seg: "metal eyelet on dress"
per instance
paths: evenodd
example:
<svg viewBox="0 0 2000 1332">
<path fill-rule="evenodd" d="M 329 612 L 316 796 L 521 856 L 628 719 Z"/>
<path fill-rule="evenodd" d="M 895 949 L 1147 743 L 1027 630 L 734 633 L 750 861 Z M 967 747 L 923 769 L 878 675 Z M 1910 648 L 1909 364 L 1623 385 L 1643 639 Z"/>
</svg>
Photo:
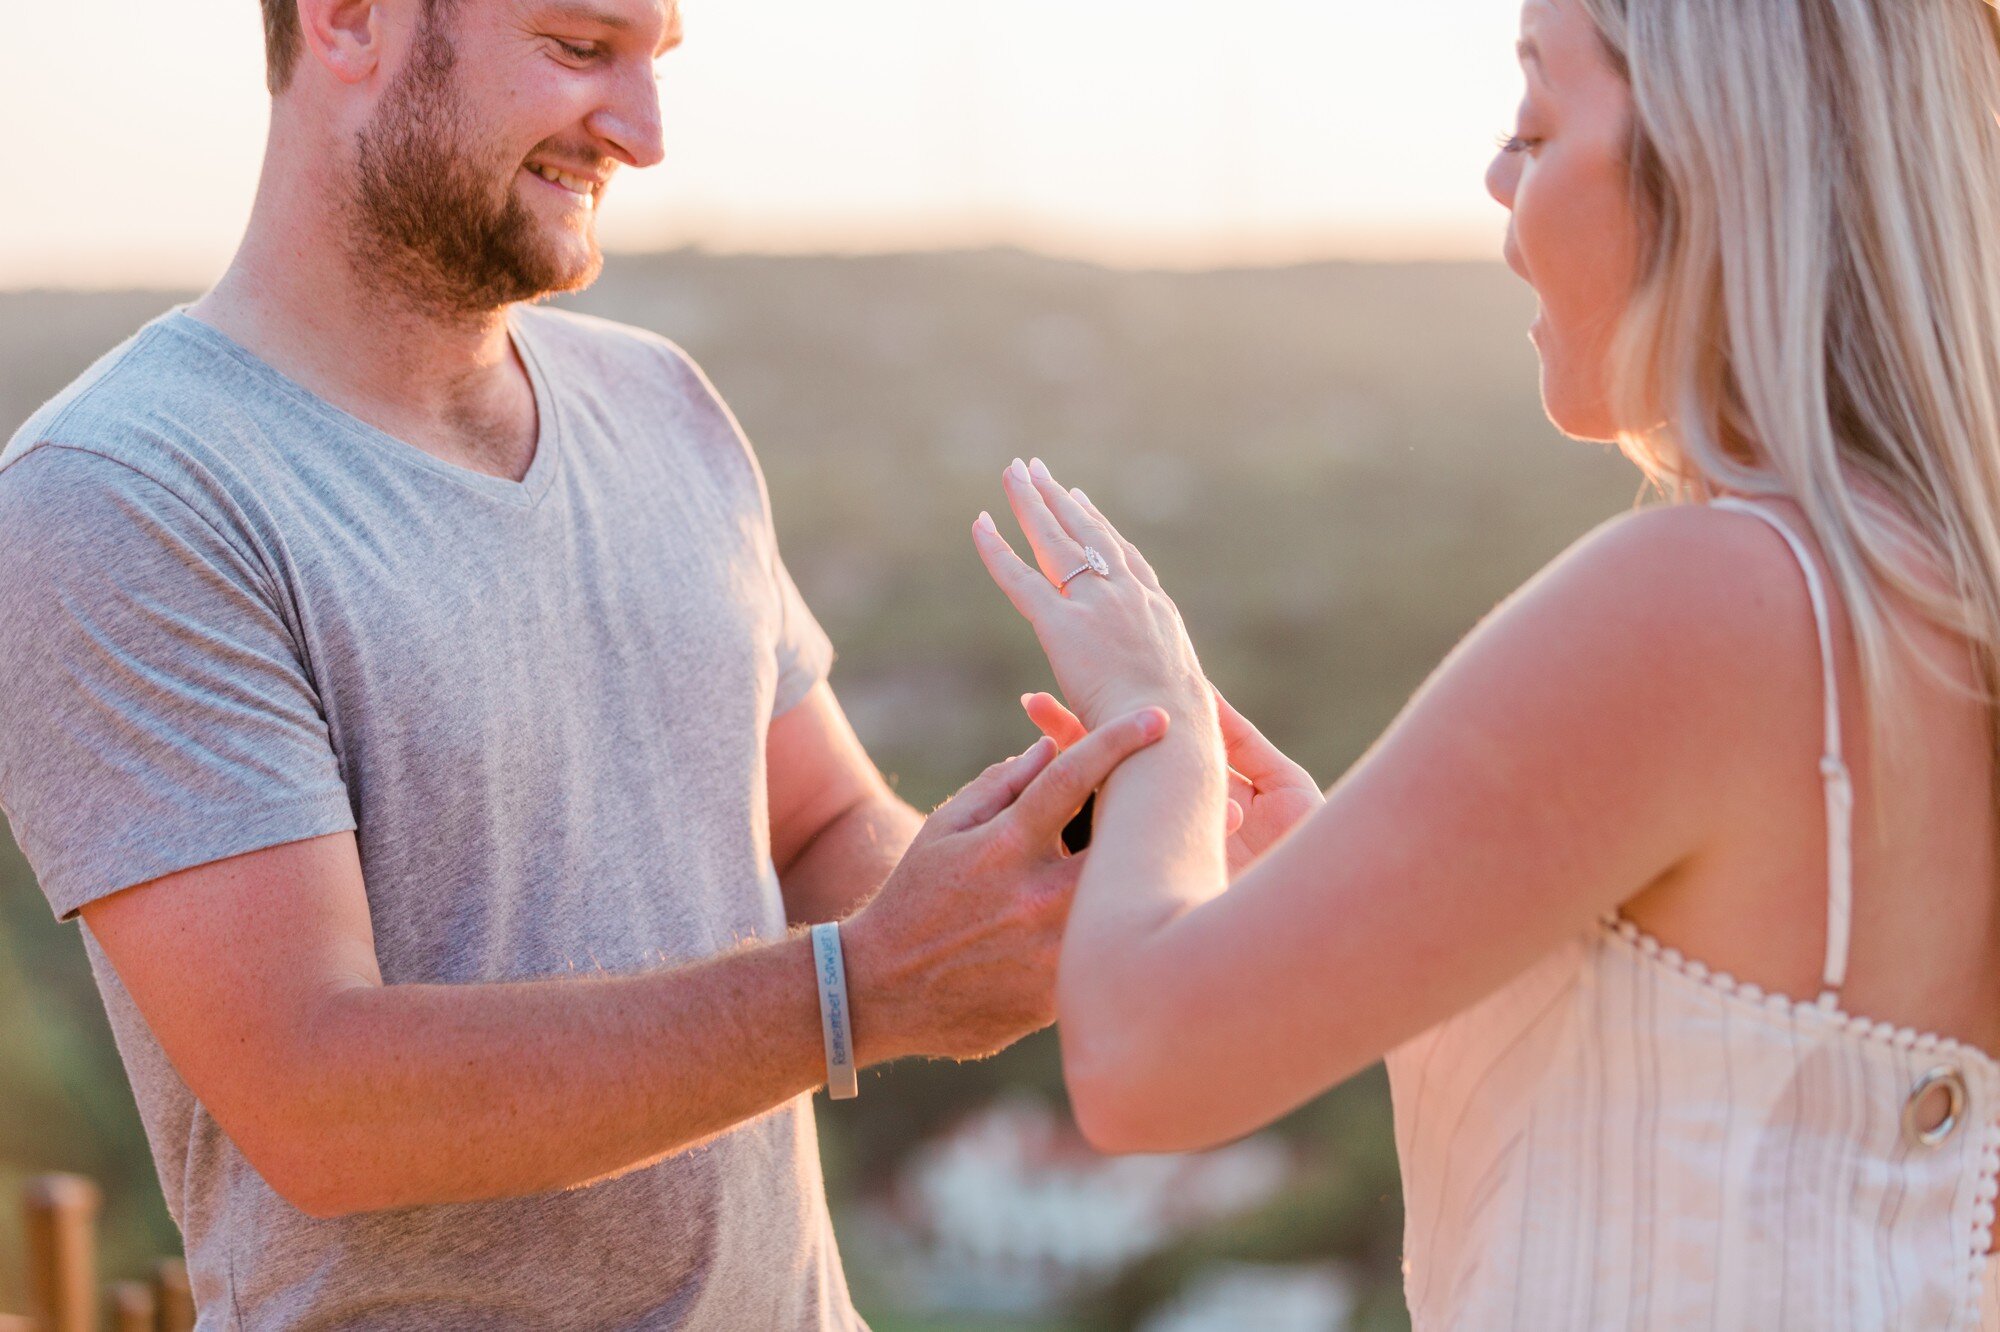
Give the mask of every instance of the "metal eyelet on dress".
<svg viewBox="0 0 2000 1332">
<path fill-rule="evenodd" d="M 1935 1149 L 1950 1138 L 1964 1118 L 1968 1099 L 1968 1092 L 1962 1072 L 1957 1067 L 1941 1065 L 1928 1070 L 1916 1082 L 1906 1102 L 1901 1118 L 1902 1136 L 1911 1147 Z M 1946 1098 L 1946 1116 L 1929 1129 L 1922 1128 L 1917 1117 L 1931 1094 L 1940 1089 L 1944 1091 Z"/>
</svg>

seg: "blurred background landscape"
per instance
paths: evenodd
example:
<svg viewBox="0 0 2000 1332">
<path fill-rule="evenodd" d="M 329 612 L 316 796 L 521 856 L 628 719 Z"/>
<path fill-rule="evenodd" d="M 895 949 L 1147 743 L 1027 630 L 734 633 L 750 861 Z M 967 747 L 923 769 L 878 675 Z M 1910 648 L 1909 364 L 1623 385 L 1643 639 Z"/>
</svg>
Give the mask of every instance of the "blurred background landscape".
<svg viewBox="0 0 2000 1332">
<path fill-rule="evenodd" d="M 1052 682 L 1030 635 L 984 578 L 966 534 L 1010 457 L 1038 454 L 1091 494 L 1148 553 L 1185 614 L 1212 678 L 1278 742 L 1328 784 L 1363 751 L 1442 654 L 1490 607 L 1581 532 L 1634 501 L 1637 476 L 1613 455 L 1556 437 L 1537 407 L 1529 293 L 1497 263 L 1337 263 L 1173 271 L 1115 269 L 1006 249 L 847 257 L 722 256 L 689 250 L 614 256 L 598 285 L 569 304 L 672 336 L 703 364 L 759 446 L 790 568 L 841 651 L 833 683 L 877 761 L 920 808 L 1031 737 L 1016 698 Z M 1400 1215 L 1385 1085 L 1377 1070 L 1242 1144 L 1191 1158 L 1099 1160 L 1068 1129 L 1053 1038 L 1045 1034 L 980 1065 L 911 1064 L 867 1075 L 859 1102 L 818 1107 L 836 1224 L 858 1301 L 879 1332 L 1387 1328 L 1407 1327 L 1399 1290 Z M 106 1276 L 130 1275 L 177 1246 L 75 927 L 57 927 L 11 842 L 0 847 L 0 1201 L 40 1170 L 78 1170 L 106 1185 Z M 0 438 L 102 352 L 190 290 L 0 292 Z M 0 1310 L 22 1308 L 17 1216 L 0 1204 Z"/>
</svg>

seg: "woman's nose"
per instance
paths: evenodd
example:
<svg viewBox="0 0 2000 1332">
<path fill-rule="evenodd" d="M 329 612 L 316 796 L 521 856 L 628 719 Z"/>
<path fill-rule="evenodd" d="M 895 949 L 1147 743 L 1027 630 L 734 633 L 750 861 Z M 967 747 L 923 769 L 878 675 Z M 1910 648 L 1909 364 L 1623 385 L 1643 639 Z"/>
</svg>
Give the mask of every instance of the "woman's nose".
<svg viewBox="0 0 2000 1332">
<path fill-rule="evenodd" d="M 1485 186 L 1490 196 L 1502 206 L 1511 210 L 1519 174 L 1519 154 L 1502 150 L 1495 155 L 1485 174 Z"/>
</svg>

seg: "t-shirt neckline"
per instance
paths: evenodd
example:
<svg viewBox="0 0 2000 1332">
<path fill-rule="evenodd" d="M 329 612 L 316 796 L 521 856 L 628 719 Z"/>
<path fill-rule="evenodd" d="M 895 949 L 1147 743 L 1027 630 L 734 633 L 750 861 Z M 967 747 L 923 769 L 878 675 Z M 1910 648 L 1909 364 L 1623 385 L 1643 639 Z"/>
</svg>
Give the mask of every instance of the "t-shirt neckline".
<svg viewBox="0 0 2000 1332">
<path fill-rule="evenodd" d="M 219 350 L 271 381 L 282 393 L 380 451 L 493 498 L 528 509 L 536 507 L 548 491 L 557 469 L 556 459 L 561 433 L 557 402 L 518 307 L 509 307 L 506 318 L 510 339 L 527 370 L 537 413 L 537 443 L 528 469 L 519 482 L 447 461 L 375 426 L 316 394 L 228 335 L 187 313 L 188 302 L 170 308 L 165 319 L 172 327 Z"/>
</svg>

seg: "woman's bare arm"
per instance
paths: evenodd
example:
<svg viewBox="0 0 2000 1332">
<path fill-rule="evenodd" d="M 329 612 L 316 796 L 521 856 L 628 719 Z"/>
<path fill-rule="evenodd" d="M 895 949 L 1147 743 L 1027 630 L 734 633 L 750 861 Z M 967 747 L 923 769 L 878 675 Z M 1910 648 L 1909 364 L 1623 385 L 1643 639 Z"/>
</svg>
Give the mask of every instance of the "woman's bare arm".
<svg viewBox="0 0 2000 1332">
<path fill-rule="evenodd" d="M 1122 767 L 1101 793 L 1092 853 L 1067 932 L 1057 988 L 1067 1078 L 1082 1128 L 1106 1150 L 1183 1150 L 1227 1140 L 1270 1121 L 1490 991 L 1697 852 L 1743 790 L 1747 753 L 1770 728 L 1772 645 L 1793 643 L 1797 607 L 1773 616 L 1768 580 L 1744 579 L 1746 565 L 1789 578 L 1748 523 L 1700 508 L 1648 510 L 1604 525 L 1502 606 L 1443 664 L 1384 737 L 1329 794 L 1328 804 L 1224 890 L 1214 761 L 1189 742 L 1199 731 L 1177 718 L 1174 740 Z M 1037 603 L 1037 630 L 1063 677 L 1065 657 L 1101 673 L 1109 600 L 1078 619 L 1061 603 Z M 1122 704 L 1145 697 L 1148 677 L 1171 707 L 1177 667 L 1098 686 Z"/>
</svg>

